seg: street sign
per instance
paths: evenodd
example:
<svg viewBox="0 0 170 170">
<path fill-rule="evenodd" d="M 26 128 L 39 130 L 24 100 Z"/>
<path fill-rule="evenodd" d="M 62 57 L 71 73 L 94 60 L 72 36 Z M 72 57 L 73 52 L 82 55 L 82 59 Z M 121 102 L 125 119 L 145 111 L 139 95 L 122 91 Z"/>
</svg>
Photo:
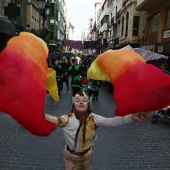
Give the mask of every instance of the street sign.
<svg viewBox="0 0 170 170">
<path fill-rule="evenodd" d="M 17 3 L 8 3 L 8 6 L 4 8 L 4 15 L 9 17 L 7 18 L 10 20 L 12 20 L 20 16 L 20 7 L 17 7 Z"/>
</svg>

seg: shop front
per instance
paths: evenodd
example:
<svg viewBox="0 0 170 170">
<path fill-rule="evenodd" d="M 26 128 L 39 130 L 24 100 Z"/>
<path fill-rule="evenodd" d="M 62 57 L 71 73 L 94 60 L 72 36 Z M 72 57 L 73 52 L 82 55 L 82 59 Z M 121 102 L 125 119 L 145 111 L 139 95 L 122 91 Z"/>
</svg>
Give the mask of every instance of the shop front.
<svg viewBox="0 0 170 170">
<path fill-rule="evenodd" d="M 14 25 L 7 22 L 4 22 L 6 21 L 0 19 L 0 35 L 1 39 L 0 48 L 0 52 L 4 49 L 9 39 L 15 35 L 15 27 Z"/>
<path fill-rule="evenodd" d="M 157 53 L 165 55 L 170 57 L 170 42 L 164 42 L 162 43 L 157 43 L 156 42 L 154 51 Z"/>
</svg>

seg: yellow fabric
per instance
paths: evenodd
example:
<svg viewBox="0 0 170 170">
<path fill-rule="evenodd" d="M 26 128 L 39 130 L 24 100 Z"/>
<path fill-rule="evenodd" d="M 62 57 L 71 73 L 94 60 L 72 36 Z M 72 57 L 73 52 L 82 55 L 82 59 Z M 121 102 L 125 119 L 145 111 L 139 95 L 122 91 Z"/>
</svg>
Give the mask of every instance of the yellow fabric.
<svg viewBox="0 0 170 170">
<path fill-rule="evenodd" d="M 131 67 L 132 67 L 138 63 L 142 63 L 141 62 L 145 63 L 145 61 L 142 56 L 141 56 L 133 50 L 129 49 L 121 49 L 119 50 L 108 50 L 103 53 L 99 56 L 98 57 L 96 61 L 98 67 L 99 67 L 106 72 L 113 84 Z M 97 75 L 96 76 L 97 78 Z"/>
<path fill-rule="evenodd" d="M 48 68 L 47 73 L 47 85 L 46 83 L 47 89 L 50 95 L 53 99 L 55 103 L 59 100 L 58 89 L 57 83 L 56 80 L 56 71 L 51 68 Z"/>
<path fill-rule="evenodd" d="M 103 70 L 98 66 L 96 60 L 97 62 L 97 57 L 93 62 L 89 68 L 87 72 L 87 79 L 102 80 L 110 80 L 110 79 L 106 72 Z"/>
</svg>

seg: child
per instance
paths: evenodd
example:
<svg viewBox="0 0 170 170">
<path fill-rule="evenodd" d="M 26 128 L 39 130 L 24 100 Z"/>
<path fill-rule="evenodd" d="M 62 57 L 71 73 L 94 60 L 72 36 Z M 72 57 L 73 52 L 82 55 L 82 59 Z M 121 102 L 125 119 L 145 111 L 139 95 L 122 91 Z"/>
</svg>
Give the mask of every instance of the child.
<svg viewBox="0 0 170 170">
<path fill-rule="evenodd" d="M 93 103 L 95 103 L 95 101 L 98 101 L 99 92 L 100 86 L 101 88 L 100 81 L 96 80 L 92 80 L 91 78 L 90 83 L 90 84 L 88 88 L 89 90 L 89 96 L 93 95 Z"/>
</svg>

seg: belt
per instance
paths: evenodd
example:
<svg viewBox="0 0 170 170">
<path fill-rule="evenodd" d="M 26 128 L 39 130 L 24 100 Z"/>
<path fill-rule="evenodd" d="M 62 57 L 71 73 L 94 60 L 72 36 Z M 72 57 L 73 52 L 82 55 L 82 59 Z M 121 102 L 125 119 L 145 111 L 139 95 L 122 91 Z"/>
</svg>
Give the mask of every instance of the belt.
<svg viewBox="0 0 170 170">
<path fill-rule="evenodd" d="M 68 145 L 66 147 L 69 152 L 74 155 L 81 156 L 85 155 L 91 148 L 91 145 L 89 148 L 82 152 L 75 152 L 73 149 L 72 151 Z"/>
</svg>

